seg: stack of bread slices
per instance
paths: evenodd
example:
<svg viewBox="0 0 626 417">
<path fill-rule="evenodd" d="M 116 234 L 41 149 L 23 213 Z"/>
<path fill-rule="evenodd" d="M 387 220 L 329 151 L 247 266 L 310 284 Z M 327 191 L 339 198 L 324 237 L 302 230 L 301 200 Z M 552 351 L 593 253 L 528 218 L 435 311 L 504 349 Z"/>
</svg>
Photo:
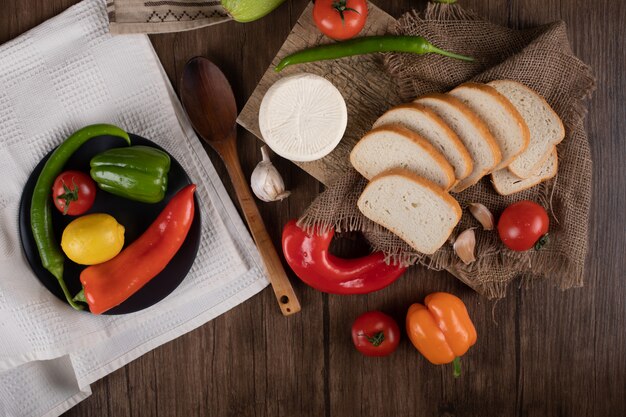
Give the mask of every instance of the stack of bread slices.
<svg viewBox="0 0 626 417">
<path fill-rule="evenodd" d="M 372 129 L 355 146 L 350 155 L 350 160 L 355 169 L 370 181 L 358 201 L 358 207 L 365 216 L 395 233 L 420 253 L 432 254 L 444 244 L 461 218 L 462 211 L 458 203 L 449 193 L 461 192 L 490 174 L 494 189 L 501 195 L 509 195 L 531 187 L 556 175 L 558 160 L 555 146 L 565 137 L 564 127 L 558 116 L 541 96 L 524 85 L 511 80 L 498 80 L 483 84 L 470 82 L 461 85 L 446 94 L 431 94 L 417 98 L 414 102 L 397 106 L 384 113 L 374 124 Z"/>
</svg>

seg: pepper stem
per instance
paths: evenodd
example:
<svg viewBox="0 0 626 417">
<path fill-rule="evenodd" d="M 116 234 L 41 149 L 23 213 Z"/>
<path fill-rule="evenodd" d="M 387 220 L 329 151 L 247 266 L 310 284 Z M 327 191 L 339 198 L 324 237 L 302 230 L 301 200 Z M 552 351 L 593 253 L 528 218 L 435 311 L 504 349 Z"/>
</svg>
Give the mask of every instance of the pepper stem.
<svg viewBox="0 0 626 417">
<path fill-rule="evenodd" d="M 76 294 L 73 299 L 75 301 L 87 303 L 87 301 L 84 294 L 84 287 L 80 292 Z"/>
<path fill-rule="evenodd" d="M 452 4 L 456 3 L 457 0 L 432 0 L 436 3 L 445 4 Z"/>
<path fill-rule="evenodd" d="M 460 357 L 455 357 L 455 359 L 453 361 L 453 376 L 456 378 L 460 377 L 461 373 L 461 368 Z"/>
<path fill-rule="evenodd" d="M 71 295 L 63 279 L 62 274 L 60 276 L 56 274 L 54 274 L 57 279 L 68 302 L 75 310 L 83 310 L 85 306 L 78 304 L 73 300 Z"/>
<path fill-rule="evenodd" d="M 445 50 L 440 49 L 435 46 L 431 44 L 429 44 L 428 48 L 428 52 L 435 53 L 445 56 L 465 61 L 470 62 L 472 62 L 476 60 L 472 57 L 462 55 L 453 53 Z"/>
</svg>

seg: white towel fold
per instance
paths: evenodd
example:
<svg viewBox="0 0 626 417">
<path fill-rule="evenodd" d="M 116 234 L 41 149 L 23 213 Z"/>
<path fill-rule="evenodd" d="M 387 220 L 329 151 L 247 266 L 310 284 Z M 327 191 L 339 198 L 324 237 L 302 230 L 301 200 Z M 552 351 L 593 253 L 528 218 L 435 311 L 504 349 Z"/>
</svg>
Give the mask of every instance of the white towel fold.
<svg viewBox="0 0 626 417">
<path fill-rule="evenodd" d="M 203 148 L 187 120 L 146 35 L 111 36 L 108 32 L 106 6 L 101 0 L 84 0 L 56 17 L 0 47 L 0 176 L 3 182 L 0 207 L 0 416 L 56 416 L 88 396 L 90 384 L 152 349 L 201 325 L 254 295 L 267 285 L 256 249 Z M 23 186 L 34 167 L 43 156 L 77 129 L 92 123 L 111 123 L 158 143 L 179 161 L 197 186 L 202 222 L 202 237 L 197 259 L 183 283 L 163 301 L 143 311 L 121 316 L 97 316 L 76 312 L 47 291 L 32 272 L 22 252 L 18 231 L 18 208 Z"/>
</svg>

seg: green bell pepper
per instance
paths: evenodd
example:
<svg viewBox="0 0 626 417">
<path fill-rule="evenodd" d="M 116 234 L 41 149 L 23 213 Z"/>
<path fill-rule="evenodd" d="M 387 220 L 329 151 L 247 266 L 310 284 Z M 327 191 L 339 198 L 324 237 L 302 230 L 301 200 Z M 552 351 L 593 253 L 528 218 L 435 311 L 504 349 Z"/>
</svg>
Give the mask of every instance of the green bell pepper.
<svg viewBox="0 0 626 417">
<path fill-rule="evenodd" d="M 141 145 L 124 148 L 114 148 L 103 152 L 90 159 L 90 174 L 92 178 L 98 185 L 100 189 L 122 197 L 136 201 L 148 203 L 158 203 L 164 198 L 167 188 L 169 171 L 171 162 L 168 154 L 156 148 Z"/>
</svg>

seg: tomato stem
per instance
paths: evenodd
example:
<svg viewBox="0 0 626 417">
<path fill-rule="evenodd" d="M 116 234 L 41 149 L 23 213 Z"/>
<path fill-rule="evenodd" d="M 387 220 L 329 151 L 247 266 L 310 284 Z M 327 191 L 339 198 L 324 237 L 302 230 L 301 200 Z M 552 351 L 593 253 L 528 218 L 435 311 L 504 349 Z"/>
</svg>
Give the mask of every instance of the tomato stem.
<svg viewBox="0 0 626 417">
<path fill-rule="evenodd" d="M 455 357 L 455 359 L 453 361 L 453 376 L 456 378 L 460 377 L 461 373 L 461 368 L 460 357 Z"/>
<path fill-rule="evenodd" d="M 341 20 L 342 20 L 342 24 L 345 25 L 345 21 L 344 12 L 347 11 L 351 11 L 356 13 L 360 15 L 360 13 L 356 9 L 347 7 L 347 0 L 340 0 L 332 3 L 332 7 L 339 12 Z"/>
<path fill-rule="evenodd" d="M 535 244 L 534 247 L 535 250 L 539 250 L 542 248 L 549 242 L 548 233 L 547 233 L 542 236 L 539 239 Z"/>
<path fill-rule="evenodd" d="M 384 341 L 385 339 L 384 332 L 380 331 L 373 336 L 369 336 L 365 333 L 364 335 L 373 346 L 377 347 L 381 345 Z"/>
<path fill-rule="evenodd" d="M 65 204 L 64 205 L 63 214 L 66 215 L 69 209 L 70 203 L 78 200 L 78 191 L 79 189 L 73 178 L 72 179 L 73 188 L 69 188 L 62 180 L 62 184 L 64 191 L 64 193 L 57 196 L 56 198 L 59 200 L 63 200 Z"/>
</svg>

